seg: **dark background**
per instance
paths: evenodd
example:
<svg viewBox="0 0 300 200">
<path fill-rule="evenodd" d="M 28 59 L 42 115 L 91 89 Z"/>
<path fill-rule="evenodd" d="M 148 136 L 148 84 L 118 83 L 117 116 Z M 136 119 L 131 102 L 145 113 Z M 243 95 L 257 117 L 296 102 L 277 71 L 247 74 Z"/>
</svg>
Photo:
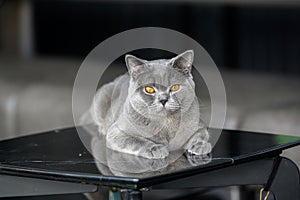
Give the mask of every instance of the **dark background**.
<svg viewBox="0 0 300 200">
<path fill-rule="evenodd" d="M 178 2 L 174 3 L 162 2 L 130 2 L 73 1 L 34 1 L 33 5 L 35 44 L 35 50 L 38 55 L 66 56 L 83 58 L 99 43 L 109 37 L 122 31 L 134 28 L 152 26 L 170 28 L 186 34 L 201 44 L 209 53 L 218 66 L 230 69 L 242 69 L 258 71 L 269 71 L 283 73 L 300 73 L 300 8 L 296 6 L 260 5 L 207 4 L 188 3 Z M 147 53 L 144 57 L 158 57 Z"/>
</svg>

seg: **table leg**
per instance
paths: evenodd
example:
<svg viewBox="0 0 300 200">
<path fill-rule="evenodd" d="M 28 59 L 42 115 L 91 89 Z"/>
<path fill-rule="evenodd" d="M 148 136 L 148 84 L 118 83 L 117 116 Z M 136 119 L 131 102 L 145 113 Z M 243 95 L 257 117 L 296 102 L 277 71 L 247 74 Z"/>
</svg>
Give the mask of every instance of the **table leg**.
<svg viewBox="0 0 300 200">
<path fill-rule="evenodd" d="M 109 190 L 109 200 L 121 200 L 121 195 L 120 191 L 114 188 L 113 188 Z"/>
<path fill-rule="evenodd" d="M 270 189 L 272 191 L 276 198 L 276 200 L 298 200 L 300 199 L 299 172 L 298 168 L 295 164 L 295 163 L 290 160 L 286 158 L 282 158 L 282 159 L 277 172 L 275 176 L 271 186 Z"/>
<path fill-rule="evenodd" d="M 142 200 L 142 192 L 139 190 L 127 190 L 125 194 L 125 199 L 128 200 Z"/>
<path fill-rule="evenodd" d="M 187 188 L 208 187 L 221 187 L 231 185 L 266 185 L 269 181 L 271 173 L 272 175 L 273 166 L 277 159 L 275 158 L 268 158 L 270 159 L 257 160 L 212 171 L 196 175 L 165 183 L 159 184 L 152 186 L 152 189 L 183 189 Z M 300 200 L 300 178 L 299 171 L 296 165 L 290 160 L 286 158 L 282 157 L 281 161 L 273 179 L 271 183 L 270 190 L 275 196 L 277 200 Z"/>
</svg>

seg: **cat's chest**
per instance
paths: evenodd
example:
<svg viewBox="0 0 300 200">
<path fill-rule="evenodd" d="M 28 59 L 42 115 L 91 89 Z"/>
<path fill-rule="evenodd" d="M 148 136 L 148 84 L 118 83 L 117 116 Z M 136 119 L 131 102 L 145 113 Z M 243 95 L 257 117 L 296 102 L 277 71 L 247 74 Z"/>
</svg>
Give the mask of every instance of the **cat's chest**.
<svg viewBox="0 0 300 200">
<path fill-rule="evenodd" d="M 179 127 L 180 121 L 176 118 L 165 118 L 160 121 L 160 124 L 161 128 L 159 132 L 154 136 L 150 139 L 156 142 L 164 144 L 168 144 L 171 139 L 174 138 L 177 131 Z"/>
<path fill-rule="evenodd" d="M 162 121 L 162 126 L 164 130 L 170 133 L 174 133 L 175 135 L 175 133 L 178 129 L 180 122 L 180 118 L 178 117 L 167 117 L 163 120 Z"/>
</svg>

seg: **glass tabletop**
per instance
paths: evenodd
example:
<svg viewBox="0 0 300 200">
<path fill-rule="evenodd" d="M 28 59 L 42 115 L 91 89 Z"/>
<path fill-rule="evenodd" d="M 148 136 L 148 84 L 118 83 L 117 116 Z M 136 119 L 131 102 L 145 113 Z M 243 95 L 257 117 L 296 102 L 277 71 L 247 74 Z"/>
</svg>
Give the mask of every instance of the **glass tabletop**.
<svg viewBox="0 0 300 200">
<path fill-rule="evenodd" d="M 86 148 L 78 136 L 76 128 L 69 128 L 67 129 L 58 130 L 2 141 L 0 143 L 0 173 L 21 176 L 76 182 L 81 182 L 102 185 L 121 187 L 134 188 L 139 187 L 139 183 L 145 186 L 153 184 L 158 181 L 165 181 L 175 178 L 185 177 L 197 173 L 201 173 L 218 168 L 226 167 L 240 162 L 267 157 L 271 155 L 279 155 L 282 150 L 295 146 L 300 144 L 300 139 L 299 137 L 229 130 L 223 130 L 221 135 L 211 154 L 199 156 L 191 155 L 181 151 L 177 151 L 171 152 L 167 158 L 154 160 L 109 150 L 106 146 L 104 137 L 87 133 L 87 138 L 90 142 L 90 146 Z"/>
</svg>

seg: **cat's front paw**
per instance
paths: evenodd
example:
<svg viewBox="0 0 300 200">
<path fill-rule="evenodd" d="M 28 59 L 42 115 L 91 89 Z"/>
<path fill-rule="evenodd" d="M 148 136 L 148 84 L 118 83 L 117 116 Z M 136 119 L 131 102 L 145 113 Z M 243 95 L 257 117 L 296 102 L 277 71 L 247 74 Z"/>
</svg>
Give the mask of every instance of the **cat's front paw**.
<svg viewBox="0 0 300 200">
<path fill-rule="evenodd" d="M 206 164 L 210 163 L 212 159 L 211 154 L 197 155 L 188 153 L 186 154 L 187 158 L 187 159 L 192 166 L 197 166 Z"/>
<path fill-rule="evenodd" d="M 144 154 L 146 158 L 151 159 L 161 159 L 165 158 L 169 155 L 169 151 L 167 147 L 165 145 L 159 144 L 154 144 L 152 145 L 147 149 L 146 150 L 145 154 Z"/>
<path fill-rule="evenodd" d="M 190 146 L 187 150 L 189 154 L 199 155 L 203 155 L 208 154 L 211 152 L 212 148 L 210 143 L 208 142 L 203 141 L 199 141 L 195 143 Z"/>
</svg>

